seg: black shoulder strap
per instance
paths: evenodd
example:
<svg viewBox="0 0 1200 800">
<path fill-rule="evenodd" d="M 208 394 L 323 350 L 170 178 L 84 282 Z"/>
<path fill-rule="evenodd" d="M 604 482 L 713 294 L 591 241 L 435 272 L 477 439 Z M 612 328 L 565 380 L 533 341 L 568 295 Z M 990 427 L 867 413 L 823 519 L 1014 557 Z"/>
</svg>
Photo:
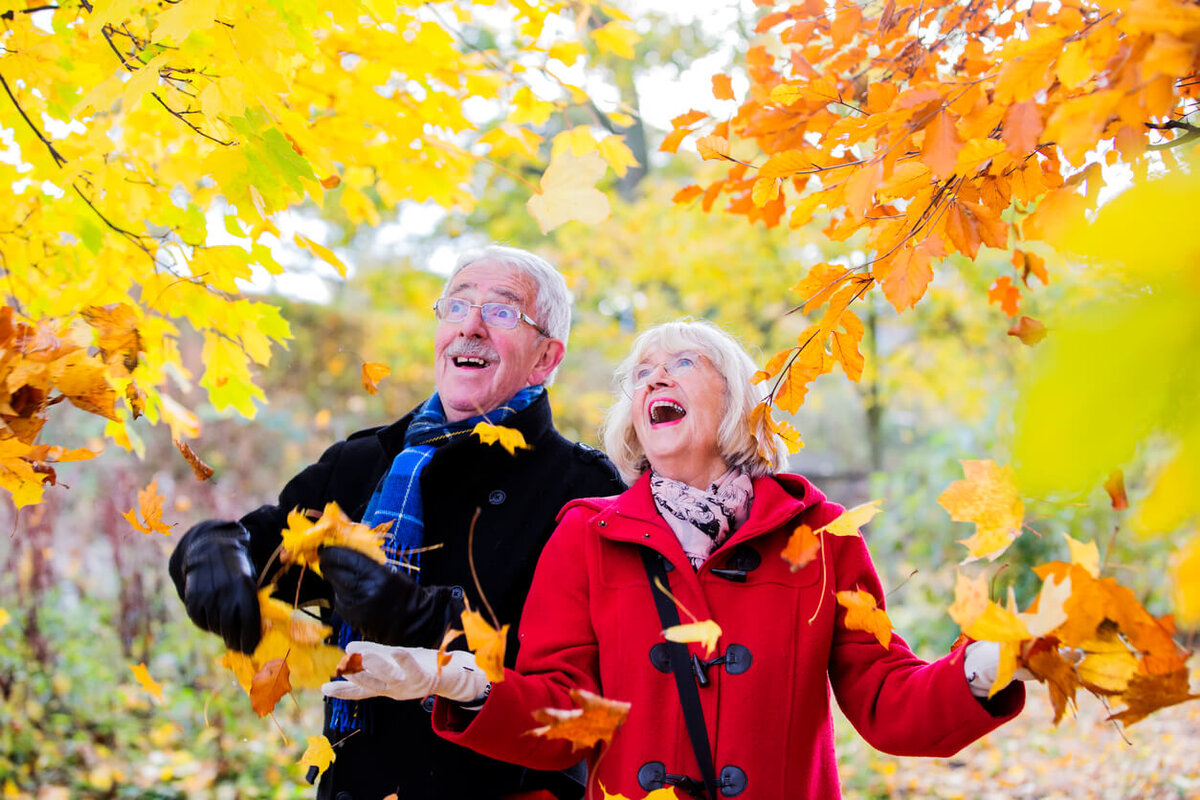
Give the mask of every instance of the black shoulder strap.
<svg viewBox="0 0 1200 800">
<path fill-rule="evenodd" d="M 679 642 L 666 641 L 670 663 L 675 679 L 687 730 L 704 781 L 705 795 L 711 800 L 715 800 L 714 790 L 717 785 L 714 764 L 699 696 L 686 645 Z M 665 569 L 658 553 L 647 547 L 641 547 L 641 553 L 660 620 L 664 629 L 680 624 L 678 611 L 673 602 L 658 586 L 666 587 L 668 583 Z"/>
</svg>

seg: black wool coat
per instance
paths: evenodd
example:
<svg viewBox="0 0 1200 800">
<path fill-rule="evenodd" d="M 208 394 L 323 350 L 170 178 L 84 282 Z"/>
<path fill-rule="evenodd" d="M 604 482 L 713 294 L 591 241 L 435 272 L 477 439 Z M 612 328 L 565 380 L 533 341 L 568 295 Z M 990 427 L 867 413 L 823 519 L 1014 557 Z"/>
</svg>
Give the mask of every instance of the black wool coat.
<svg viewBox="0 0 1200 800">
<path fill-rule="evenodd" d="M 598 450 L 568 441 L 555 430 L 546 393 L 534 402 L 502 423 L 520 431 L 531 448 L 510 454 L 498 444 L 483 445 L 476 435 L 462 436 L 438 449 L 421 473 L 425 547 L 441 546 L 421 553 L 420 581 L 425 585 L 461 587 L 472 608 L 486 615 L 484 596 L 500 621 L 510 626 L 505 662 L 515 665 L 519 619 L 540 552 L 555 527 L 556 513 L 572 498 L 615 495 L 625 488 L 611 462 Z M 537 772 L 486 758 L 439 738 L 432 730 L 428 703 L 377 698 L 365 701 L 364 729 L 350 735 L 330 730 L 327 700 L 325 734 L 334 745 L 336 759 L 320 780 L 318 800 L 379 800 L 395 792 L 401 800 L 458 798 L 482 800 L 545 787 L 564 797 L 579 796 L 581 789 L 564 786 L 562 774 Z M 261 507 L 239 520 L 250 533 L 252 557 L 260 572 L 278 548 L 288 512 L 296 508 L 320 511 L 333 500 L 355 521 L 360 521 L 374 489 L 403 447 L 403 436 L 413 416 L 412 412 L 391 425 L 361 431 L 334 445 L 284 487 L 276 504 Z M 307 570 L 300 596 L 309 600 L 329 598 L 329 586 Z M 472 556 L 484 597 L 480 596 L 467 559 L 469 531 L 477 509 Z M 294 585 L 280 581 L 279 597 L 295 598 Z M 437 648 L 441 641 L 412 641 L 404 644 Z"/>
</svg>

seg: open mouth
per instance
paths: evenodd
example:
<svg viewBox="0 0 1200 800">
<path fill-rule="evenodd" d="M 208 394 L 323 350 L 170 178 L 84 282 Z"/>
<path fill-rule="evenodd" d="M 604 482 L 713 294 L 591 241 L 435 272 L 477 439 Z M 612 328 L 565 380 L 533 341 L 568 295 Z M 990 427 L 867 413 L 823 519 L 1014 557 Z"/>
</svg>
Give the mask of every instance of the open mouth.
<svg viewBox="0 0 1200 800">
<path fill-rule="evenodd" d="M 679 404 L 671 400 L 662 399 L 653 401 L 650 405 L 649 410 L 649 418 L 651 425 L 655 425 L 665 423 L 678 421 L 686 415 L 686 410 Z"/>
<path fill-rule="evenodd" d="M 453 364 L 457 367 L 471 369 L 482 369 L 488 367 L 490 362 L 483 358 L 471 356 L 460 356 L 453 358 Z"/>
</svg>

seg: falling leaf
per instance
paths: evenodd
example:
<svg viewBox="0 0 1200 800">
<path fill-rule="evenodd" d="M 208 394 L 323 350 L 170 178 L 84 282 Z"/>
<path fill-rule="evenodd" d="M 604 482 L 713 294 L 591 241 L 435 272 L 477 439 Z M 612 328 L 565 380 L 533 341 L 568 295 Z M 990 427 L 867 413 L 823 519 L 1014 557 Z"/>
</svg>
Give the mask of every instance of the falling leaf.
<svg viewBox="0 0 1200 800">
<path fill-rule="evenodd" d="M 144 662 L 135 665 L 128 665 L 133 673 L 136 682 L 159 702 L 163 701 L 163 697 L 162 686 L 150 676 L 147 668 Z"/>
<path fill-rule="evenodd" d="M 178 439 L 173 439 L 174 443 L 191 468 L 196 478 L 201 481 L 208 480 L 214 473 L 213 468 L 206 464 L 198 457 L 187 443 Z"/>
<path fill-rule="evenodd" d="M 391 371 L 386 365 L 374 362 L 367 362 L 362 365 L 361 372 L 361 380 L 364 390 L 373 395 L 378 394 L 378 382 L 389 375 Z"/>
<path fill-rule="evenodd" d="M 715 621 L 710 619 L 691 623 L 675 625 L 665 629 L 662 633 L 667 640 L 676 642 L 685 643 L 693 642 L 703 644 L 706 650 L 706 656 L 711 656 L 722 633 L 721 629 Z"/>
<path fill-rule="evenodd" d="M 472 434 L 477 435 L 483 444 L 499 444 L 512 455 L 516 454 L 516 449 L 533 449 L 525 441 L 522 433 L 516 429 L 492 424 L 485 422 L 479 422 L 472 431 Z"/>
<path fill-rule="evenodd" d="M 999 304 L 1006 315 L 1011 317 L 1018 315 L 1020 308 L 1021 294 L 1019 289 L 1013 285 L 1010 277 L 1006 275 L 998 278 L 989 289 L 987 295 L 989 304 Z"/>
<path fill-rule="evenodd" d="M 731 78 L 725 74 L 717 74 L 712 76 L 712 89 L 715 100 L 733 100 L 735 97 L 733 92 Z"/>
<path fill-rule="evenodd" d="M 384 532 L 350 520 L 335 502 L 328 503 L 318 519 L 314 521 L 298 509 L 293 510 L 287 517 L 288 527 L 282 531 L 282 550 L 280 558 L 284 563 L 311 566 L 319 575 L 319 549 L 324 546 L 336 546 L 345 547 L 367 555 L 380 564 L 387 564 L 387 558 L 383 551 Z"/>
<path fill-rule="evenodd" d="M 298 763 L 299 767 L 306 771 L 313 766 L 317 767 L 317 774 L 318 778 L 329 766 L 337 758 L 329 741 L 324 735 L 307 737 L 307 747 Z"/>
<path fill-rule="evenodd" d="M 610 207 L 607 195 L 595 188 L 595 184 L 605 173 L 607 166 L 601 155 L 593 151 L 580 156 L 565 152 L 554 158 L 541 178 L 538 192 L 527 201 L 527 208 L 544 234 L 569 221 L 575 220 L 588 224 L 595 224 L 609 217 Z"/>
<path fill-rule="evenodd" d="M 494 684 L 504 680 L 504 659 L 509 625 L 504 625 L 498 630 L 484 620 L 481 614 L 471 610 L 468 604 L 460 616 L 468 647 L 475 655 L 477 664 Z"/>
<path fill-rule="evenodd" d="M 0 608 L 0 631 L 10 622 L 11 618 L 9 613 L 5 608 Z"/>
<path fill-rule="evenodd" d="M 994 602 L 989 602 L 984 610 L 962 630 L 969 638 L 985 641 L 1008 642 L 1017 642 L 1031 638 L 1030 634 L 1023 621 L 1012 611 L 1006 609 Z"/>
<path fill-rule="evenodd" d="M 1011 467 L 1001 467 L 991 460 L 963 460 L 962 464 L 966 480 L 955 481 L 939 496 L 938 502 L 950 513 L 952 520 L 977 524 L 977 534 L 966 540 L 960 540 L 968 549 L 968 561 L 983 558 L 993 560 L 1001 554 L 1019 534 L 1023 523 L 1024 507 L 1017 490 L 1014 473 Z"/>
<path fill-rule="evenodd" d="M 847 609 L 845 624 L 847 628 L 871 633 L 885 649 L 889 648 L 892 635 L 892 625 L 885 611 L 877 607 L 876 598 L 864 589 L 836 592 L 836 601 Z"/>
<path fill-rule="evenodd" d="M 881 512 L 880 504 L 884 501 L 880 499 L 859 505 L 845 511 L 831 522 L 813 532 L 817 534 L 826 533 L 839 536 L 859 536 L 859 529 Z"/>
<path fill-rule="evenodd" d="M 792 572 L 796 572 L 815 559 L 820 550 L 821 540 L 812 530 L 809 526 L 802 524 L 794 530 L 781 554 L 784 559 L 789 562 Z"/>
<path fill-rule="evenodd" d="M 126 375 L 137 368 L 139 355 L 144 349 L 138 327 L 139 319 L 133 307 L 123 303 L 117 303 L 105 306 L 89 306 L 82 309 L 81 315 L 96 332 L 96 345 L 105 363 L 112 365 L 120 365 Z"/>
<path fill-rule="evenodd" d="M 1128 501 L 1126 493 L 1122 471 L 1118 469 L 1111 472 L 1104 484 L 1104 488 L 1110 497 L 1113 510 L 1124 510 L 1128 508 Z"/>
<path fill-rule="evenodd" d="M 134 529 L 146 534 L 158 532 L 169 536 L 171 532 L 170 527 L 163 523 L 162 518 L 164 498 L 157 494 L 156 478 L 143 490 L 139 490 L 137 494 L 139 507 L 123 513 L 124 517 Z M 141 517 L 146 521 L 144 525 L 138 521 L 137 512 L 140 507 Z"/>
<path fill-rule="evenodd" d="M 1130 681 L 1138 670 L 1137 657 L 1119 637 L 1114 626 L 1105 626 L 1096 638 L 1083 642 L 1081 648 L 1085 654 L 1083 659 L 1075 667 L 1081 681 L 1091 689 L 1104 693 L 1121 694 L 1128 688 Z"/>
<path fill-rule="evenodd" d="M 1068 705 L 1074 705 L 1079 682 L 1074 670 L 1074 664 L 1067 660 L 1053 644 L 1041 639 L 1033 645 L 1023 660 L 1026 667 L 1038 680 L 1046 683 L 1049 689 L 1052 706 L 1054 710 L 1054 724 L 1058 723 L 1062 718 Z"/>
<path fill-rule="evenodd" d="M 1047 334 L 1047 330 L 1044 324 L 1027 316 L 1021 316 L 1019 320 L 1007 330 L 1007 334 L 1016 337 L 1025 345 L 1032 346 L 1043 340 Z"/>
<path fill-rule="evenodd" d="M 290 671 L 285 657 L 267 661 L 252 679 L 249 693 L 253 710 L 261 717 L 271 713 L 279 699 L 292 690 L 289 675 Z"/>
<path fill-rule="evenodd" d="M 597 745 L 601 742 L 610 743 L 617 729 L 625 720 L 631 707 L 631 703 L 607 699 L 583 689 L 572 689 L 569 696 L 579 707 L 572 709 L 545 708 L 532 711 L 532 717 L 543 726 L 531 730 L 527 733 L 549 739 L 564 739 L 572 742 L 572 751 Z"/>
</svg>

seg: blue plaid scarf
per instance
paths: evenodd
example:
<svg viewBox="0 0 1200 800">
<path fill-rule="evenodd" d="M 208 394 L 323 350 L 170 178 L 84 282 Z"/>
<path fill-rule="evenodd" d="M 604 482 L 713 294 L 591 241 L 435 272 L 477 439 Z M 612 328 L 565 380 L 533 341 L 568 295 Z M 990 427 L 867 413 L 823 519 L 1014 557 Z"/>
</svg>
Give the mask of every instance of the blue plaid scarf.
<svg viewBox="0 0 1200 800">
<path fill-rule="evenodd" d="M 411 579 L 419 581 L 420 553 L 424 538 L 423 508 L 419 480 L 421 472 L 438 448 L 471 432 L 479 422 L 499 423 L 530 405 L 545 391 L 543 385 L 525 387 L 504 404 L 488 413 L 457 422 L 447 422 L 441 401 L 436 392 L 417 410 L 405 433 L 402 451 L 396 455 L 388 472 L 376 485 L 361 522 L 373 528 L 388 521 L 392 524 L 384 540 L 384 551 L 390 567 L 407 570 Z M 363 710 L 359 702 L 331 698 L 330 727 L 341 734 L 357 728 L 362 724 Z M 358 634 L 334 614 L 333 623 L 339 646 L 344 649 L 348 643 L 359 638 Z"/>
</svg>

